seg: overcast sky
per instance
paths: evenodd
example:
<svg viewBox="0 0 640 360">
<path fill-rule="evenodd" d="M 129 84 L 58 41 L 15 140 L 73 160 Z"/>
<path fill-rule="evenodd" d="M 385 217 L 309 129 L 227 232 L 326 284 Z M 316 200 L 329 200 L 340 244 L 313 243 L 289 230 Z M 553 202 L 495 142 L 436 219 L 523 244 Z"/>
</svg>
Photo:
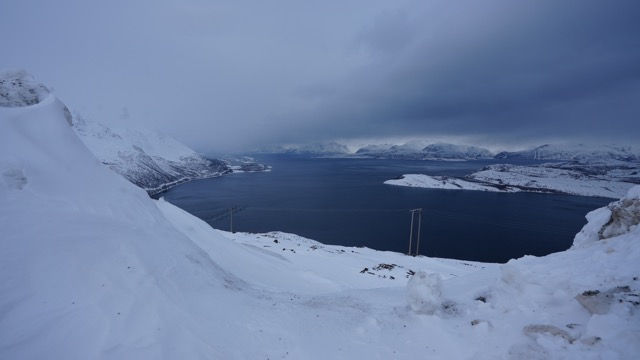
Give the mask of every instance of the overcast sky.
<svg viewBox="0 0 640 360">
<path fill-rule="evenodd" d="M 494 149 L 563 141 L 640 144 L 640 0 L 485 0 L 418 0 L 335 0 L 314 1 L 292 0 L 255 1 L 189 0 L 176 1 L 160 0 L 2 0 L 0 7 L 0 68 L 23 68 L 54 91 L 58 97 L 89 120 L 115 125 L 151 128 L 169 134 L 202 152 L 226 152 L 280 144 L 297 144 L 338 140 L 352 145 L 420 139 L 481 145 Z"/>
</svg>

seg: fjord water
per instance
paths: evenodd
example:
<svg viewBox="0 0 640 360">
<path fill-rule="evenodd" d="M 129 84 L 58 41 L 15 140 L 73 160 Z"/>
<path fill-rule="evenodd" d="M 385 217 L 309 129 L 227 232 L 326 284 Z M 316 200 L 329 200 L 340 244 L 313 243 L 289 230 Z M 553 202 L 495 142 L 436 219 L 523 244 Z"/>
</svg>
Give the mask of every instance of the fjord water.
<svg viewBox="0 0 640 360">
<path fill-rule="evenodd" d="M 526 255 L 540 256 L 566 249 L 571 246 L 574 236 L 586 222 L 585 215 L 590 211 L 610 203 L 612 199 L 552 194 L 528 193 L 500 193 L 473 191 L 424 189 L 385 185 L 384 181 L 409 173 L 461 176 L 498 161 L 478 161 L 458 162 L 357 159 L 323 159 L 280 155 L 257 157 L 257 161 L 273 166 L 272 171 L 261 173 L 241 173 L 189 182 L 169 190 L 159 196 L 206 221 L 215 228 L 229 230 L 233 220 L 233 231 L 252 232 L 283 231 L 293 233 L 328 244 L 355 246 L 406 253 L 408 249 L 411 215 L 409 209 L 423 208 L 420 247 L 420 253 L 428 256 L 490 262 L 503 262 Z M 231 220 L 229 208 L 236 208 Z"/>
</svg>

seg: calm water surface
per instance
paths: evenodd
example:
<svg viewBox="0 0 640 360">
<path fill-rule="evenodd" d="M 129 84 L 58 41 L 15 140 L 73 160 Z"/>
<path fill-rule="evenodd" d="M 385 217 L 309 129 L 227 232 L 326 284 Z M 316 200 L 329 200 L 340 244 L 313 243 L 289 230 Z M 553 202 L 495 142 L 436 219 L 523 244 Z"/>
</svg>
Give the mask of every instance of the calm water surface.
<svg viewBox="0 0 640 360">
<path fill-rule="evenodd" d="M 543 255 L 567 249 L 571 244 L 574 236 L 586 222 L 584 217 L 587 212 L 609 203 L 612 199 L 531 193 L 496 193 L 472 191 L 423 189 L 384 185 L 384 181 L 408 173 L 420 173 L 432 175 L 464 175 L 496 161 L 449 162 L 354 159 L 313 159 L 291 156 L 266 156 L 255 159 L 273 167 L 271 172 L 234 174 L 222 177 L 193 181 L 171 189 L 159 196 L 210 223 L 213 227 L 225 230 L 230 228 L 229 208 L 238 208 L 233 216 L 233 231 L 256 232 L 281 231 L 294 233 L 328 244 L 359 246 L 406 253 L 408 249 L 411 215 L 409 209 L 423 208 L 420 249 L 422 255 L 491 262 L 503 262 L 526 255 Z"/>
</svg>

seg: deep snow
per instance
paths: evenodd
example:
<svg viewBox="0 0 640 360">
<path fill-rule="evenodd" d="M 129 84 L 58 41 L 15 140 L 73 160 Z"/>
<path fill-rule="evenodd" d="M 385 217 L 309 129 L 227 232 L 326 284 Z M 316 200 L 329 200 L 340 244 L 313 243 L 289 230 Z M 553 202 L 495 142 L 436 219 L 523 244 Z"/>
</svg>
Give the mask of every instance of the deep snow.
<svg viewBox="0 0 640 360">
<path fill-rule="evenodd" d="M 212 229 L 207 224 L 163 200 L 150 200 L 147 194 L 107 168 L 92 155 L 67 124 L 64 105 L 51 94 L 33 105 L 0 109 L 0 359 L 328 359 L 632 359 L 640 352 L 639 280 L 640 272 L 640 228 L 637 224 L 640 187 L 632 188 L 626 197 L 608 208 L 593 211 L 571 250 L 540 258 L 526 257 L 502 265 L 408 256 L 362 248 L 328 246 L 290 234 L 231 234 Z M 437 291 L 439 282 L 414 280 L 414 288 L 406 286 L 413 273 L 441 277 L 441 301 L 429 291 Z M 422 300 L 437 304 L 432 314 L 409 304 Z"/>
</svg>

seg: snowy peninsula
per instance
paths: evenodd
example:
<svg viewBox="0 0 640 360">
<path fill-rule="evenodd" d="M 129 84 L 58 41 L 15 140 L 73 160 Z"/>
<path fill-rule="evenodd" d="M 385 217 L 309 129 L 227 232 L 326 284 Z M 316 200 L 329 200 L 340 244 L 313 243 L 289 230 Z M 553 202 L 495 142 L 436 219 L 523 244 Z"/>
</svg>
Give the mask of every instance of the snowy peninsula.
<svg viewBox="0 0 640 360">
<path fill-rule="evenodd" d="M 640 164 L 610 160 L 606 162 L 579 162 L 553 163 L 530 166 L 524 166 L 505 164 L 491 165 L 462 178 L 416 174 L 406 174 L 397 179 L 385 181 L 385 184 L 393 185 L 439 189 L 471 190 L 505 192 L 515 192 L 522 191 L 555 193 L 612 198 L 618 199 L 626 194 L 628 190 L 640 182 Z"/>
<path fill-rule="evenodd" d="M 529 256 L 502 264 L 485 264 L 404 255 L 361 248 L 327 246 L 288 233 L 232 234 L 212 229 L 208 224 L 163 200 L 151 200 L 146 192 L 109 169 L 86 148 L 69 124 L 63 103 L 47 92 L 22 102 L 20 95 L 3 93 L 0 100 L 0 323 L 0 359 L 406 359 L 632 359 L 640 352 L 640 186 L 632 187 L 623 199 L 587 214 L 588 221 L 569 250 L 538 258 Z"/>
</svg>

